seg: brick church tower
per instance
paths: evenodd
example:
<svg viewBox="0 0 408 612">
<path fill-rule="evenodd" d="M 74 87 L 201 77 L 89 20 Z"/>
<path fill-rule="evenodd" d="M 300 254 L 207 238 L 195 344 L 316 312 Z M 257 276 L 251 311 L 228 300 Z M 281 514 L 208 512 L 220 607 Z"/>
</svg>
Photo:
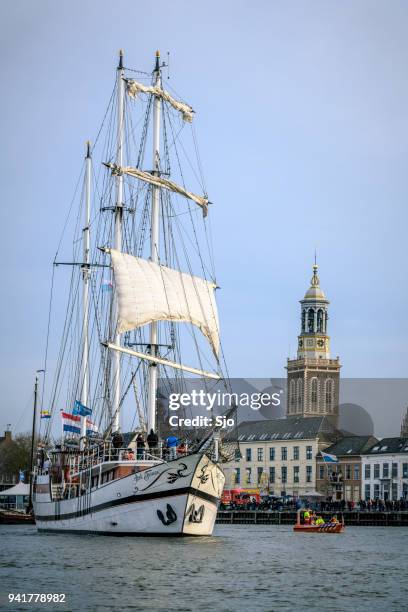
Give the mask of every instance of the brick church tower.
<svg viewBox="0 0 408 612">
<path fill-rule="evenodd" d="M 328 321 L 328 308 L 329 302 L 321 288 L 319 278 L 317 274 L 318 267 L 315 263 L 313 267 L 313 274 L 310 287 L 301 301 L 301 327 L 298 341 L 297 358 L 287 360 L 287 417 L 307 417 L 328 416 L 336 428 L 338 425 L 338 419 L 340 364 L 338 356 L 335 360 L 330 358 L 330 340 L 327 333 Z"/>
</svg>

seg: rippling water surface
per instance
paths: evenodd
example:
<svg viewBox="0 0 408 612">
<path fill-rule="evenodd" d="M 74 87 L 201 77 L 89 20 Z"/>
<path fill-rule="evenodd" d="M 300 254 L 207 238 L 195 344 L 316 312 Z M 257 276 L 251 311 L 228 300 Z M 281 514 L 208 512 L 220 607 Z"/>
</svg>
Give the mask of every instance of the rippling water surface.
<svg viewBox="0 0 408 612">
<path fill-rule="evenodd" d="M 196 611 L 301 611 L 305 610 L 334 611 L 386 610 L 396 612 L 408 610 L 408 528 L 346 528 L 345 534 L 295 534 L 289 526 L 218 526 L 212 538 L 137 538 L 38 534 L 33 526 L 0 526 L 0 610 L 62 610 L 109 611 L 113 610 Z M 8 592 L 66 593 L 67 604 L 7 604 Z"/>
</svg>

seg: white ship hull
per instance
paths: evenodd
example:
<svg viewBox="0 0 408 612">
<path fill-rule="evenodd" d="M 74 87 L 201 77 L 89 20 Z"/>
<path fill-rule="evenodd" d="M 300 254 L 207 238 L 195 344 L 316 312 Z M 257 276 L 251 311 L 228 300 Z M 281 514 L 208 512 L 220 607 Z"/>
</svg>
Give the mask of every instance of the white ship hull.
<svg viewBox="0 0 408 612">
<path fill-rule="evenodd" d="M 155 535 L 168 536 L 195 535 L 207 536 L 212 534 L 215 522 L 218 506 L 225 480 L 222 470 L 206 456 L 197 454 L 179 458 L 166 463 L 138 462 L 115 464 L 116 468 L 125 468 L 133 473 L 87 489 L 82 495 L 68 499 L 52 500 L 50 479 L 48 475 L 38 476 L 35 484 L 34 509 L 38 531 L 67 532 L 120 535 Z M 101 474 L 108 471 L 111 464 L 105 463 L 95 469 Z"/>
</svg>

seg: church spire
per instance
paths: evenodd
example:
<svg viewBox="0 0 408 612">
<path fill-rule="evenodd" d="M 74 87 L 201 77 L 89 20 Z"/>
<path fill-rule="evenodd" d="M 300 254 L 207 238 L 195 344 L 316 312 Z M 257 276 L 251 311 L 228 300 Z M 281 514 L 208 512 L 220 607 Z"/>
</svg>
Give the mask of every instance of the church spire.
<svg viewBox="0 0 408 612">
<path fill-rule="evenodd" d="M 329 302 L 320 286 L 320 280 L 318 274 L 318 266 L 314 262 L 313 269 L 313 274 L 310 282 L 310 286 L 301 302 L 301 327 L 300 334 L 298 338 L 298 358 L 308 357 L 315 358 L 330 358 L 329 349 L 329 336 L 327 335 L 328 313 L 328 308 Z"/>
</svg>

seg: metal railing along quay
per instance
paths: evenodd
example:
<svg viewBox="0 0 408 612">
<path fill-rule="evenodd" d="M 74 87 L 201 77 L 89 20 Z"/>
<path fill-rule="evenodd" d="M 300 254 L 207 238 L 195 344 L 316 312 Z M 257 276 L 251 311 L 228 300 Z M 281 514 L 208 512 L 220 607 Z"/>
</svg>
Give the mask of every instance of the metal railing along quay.
<svg viewBox="0 0 408 612">
<path fill-rule="evenodd" d="M 263 525 L 267 524 L 274 525 L 295 525 L 297 516 L 296 511 L 260 511 L 238 510 L 220 510 L 217 515 L 216 524 L 246 524 Z M 395 512 L 381 512 L 373 511 L 367 512 L 353 511 L 349 512 L 345 511 L 336 514 L 344 517 L 345 526 L 404 526 L 408 527 L 408 511 Z M 325 521 L 329 522 L 334 513 L 320 512 L 319 514 Z"/>
</svg>

